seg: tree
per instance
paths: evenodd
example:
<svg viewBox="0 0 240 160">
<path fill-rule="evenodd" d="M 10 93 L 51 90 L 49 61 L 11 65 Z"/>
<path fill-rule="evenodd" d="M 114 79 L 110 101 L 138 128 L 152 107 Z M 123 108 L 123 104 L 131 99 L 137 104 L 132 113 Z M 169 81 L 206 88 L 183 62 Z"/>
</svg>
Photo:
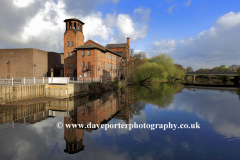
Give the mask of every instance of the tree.
<svg viewBox="0 0 240 160">
<path fill-rule="evenodd" d="M 157 77 L 161 77 L 162 73 L 163 73 L 163 69 L 162 65 L 158 65 L 157 63 L 153 62 L 149 62 L 145 63 L 139 67 L 136 73 L 136 77 L 134 77 L 134 81 L 139 83 L 140 84 L 144 83 L 144 82 L 152 80 L 152 79 Z"/>
<path fill-rule="evenodd" d="M 187 66 L 186 71 L 189 72 L 193 71 L 192 67 L 191 66 Z"/>
<path fill-rule="evenodd" d="M 221 65 L 219 68 L 219 71 L 228 71 L 230 69 L 225 66 L 226 65 Z"/>
<path fill-rule="evenodd" d="M 201 72 L 205 71 L 205 69 L 201 68 L 197 70 L 197 72 L 200 71 Z"/>
<path fill-rule="evenodd" d="M 186 69 L 180 64 L 175 63 L 175 65 L 174 63 L 175 67 L 181 70 L 185 71 Z"/>
<path fill-rule="evenodd" d="M 229 65 L 228 67 L 230 71 L 237 71 L 237 70 L 240 66 L 239 64 L 239 66 L 234 64 L 235 65 Z"/>
</svg>

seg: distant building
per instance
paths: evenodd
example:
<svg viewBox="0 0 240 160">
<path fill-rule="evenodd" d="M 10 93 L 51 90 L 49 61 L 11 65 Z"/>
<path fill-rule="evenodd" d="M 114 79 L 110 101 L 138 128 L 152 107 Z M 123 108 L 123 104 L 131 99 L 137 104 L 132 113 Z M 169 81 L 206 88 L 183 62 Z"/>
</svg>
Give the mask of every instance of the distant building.
<svg viewBox="0 0 240 160">
<path fill-rule="evenodd" d="M 116 77 L 120 78 L 122 74 L 123 68 L 123 64 L 130 58 L 129 51 L 130 46 L 129 42 L 129 38 L 127 38 L 127 43 L 117 44 L 109 44 L 105 46 L 105 47 L 91 40 L 89 40 L 84 43 L 83 27 L 84 23 L 76 18 L 69 19 L 65 19 L 64 21 L 66 24 L 66 29 L 64 35 L 64 77 L 84 77 L 99 78 L 103 77 L 109 79 Z"/>
<path fill-rule="evenodd" d="M 5 78 L 18 77 L 43 77 L 50 76 L 51 74 L 51 70 L 53 67 L 54 71 L 54 76 L 60 76 L 61 71 L 63 77 L 63 64 L 64 66 L 63 59 L 63 54 L 61 54 L 53 52 L 49 52 L 33 48 L 22 48 L 20 49 L 0 49 L 0 77 L 1 79 Z"/>
</svg>

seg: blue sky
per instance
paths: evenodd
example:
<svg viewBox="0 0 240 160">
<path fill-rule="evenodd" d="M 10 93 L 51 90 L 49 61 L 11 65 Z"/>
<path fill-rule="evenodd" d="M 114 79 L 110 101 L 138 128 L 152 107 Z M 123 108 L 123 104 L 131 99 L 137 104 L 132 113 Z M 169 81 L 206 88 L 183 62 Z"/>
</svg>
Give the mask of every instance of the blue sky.
<svg viewBox="0 0 240 160">
<path fill-rule="evenodd" d="M 67 18 L 74 17 L 86 23 L 83 28 L 85 40 L 91 39 L 103 45 L 110 43 L 126 43 L 126 37 L 130 37 L 130 46 L 136 51 L 142 51 L 146 52 L 147 56 L 151 57 L 160 53 L 165 53 L 170 55 L 177 63 L 181 64 L 185 67 L 192 66 L 194 70 L 206 67 L 206 61 L 209 68 L 222 65 L 240 64 L 240 1 L 234 0 L 229 1 L 223 0 L 162 0 L 158 1 L 150 0 L 72 0 L 11 0 L 0 2 L 1 9 L 0 12 L 0 48 L 35 48 L 48 51 L 63 52 L 63 35 L 65 27 L 63 20 Z"/>
</svg>

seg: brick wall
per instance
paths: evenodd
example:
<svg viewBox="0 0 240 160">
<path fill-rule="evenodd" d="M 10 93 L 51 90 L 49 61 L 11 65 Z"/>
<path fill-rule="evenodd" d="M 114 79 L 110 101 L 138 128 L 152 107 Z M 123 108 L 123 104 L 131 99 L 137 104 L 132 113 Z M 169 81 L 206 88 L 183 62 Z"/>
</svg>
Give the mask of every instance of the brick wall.
<svg viewBox="0 0 240 160">
<path fill-rule="evenodd" d="M 0 66 L 1 68 L 0 73 L 0 77 L 3 78 L 7 78 L 7 75 L 8 77 L 10 72 L 10 77 L 42 77 L 44 73 L 48 72 L 47 71 L 48 63 L 48 52 L 36 49 L 30 48 L 24 48 L 22 49 L 0 49 Z M 8 60 L 10 62 L 7 64 Z M 33 65 L 36 64 L 36 66 Z"/>
<path fill-rule="evenodd" d="M 83 28 L 83 25 L 80 23 L 76 21 L 68 21 L 70 22 L 66 22 L 66 30 L 64 34 L 64 65 L 65 63 L 64 70 L 64 76 L 67 77 L 68 75 L 71 76 L 71 73 L 75 78 L 77 75 L 77 59 L 76 52 L 74 52 L 74 49 L 79 46 L 82 45 L 84 45 L 84 36 L 82 32 Z M 78 26 L 75 30 L 73 27 L 74 22 L 78 25 L 76 26 L 80 25 L 80 27 L 78 31 Z M 69 26 L 71 22 L 72 26 L 71 30 L 69 27 Z M 73 57 L 71 57 L 71 53 L 73 53 Z M 71 68 L 71 63 L 74 66 L 72 67 Z M 67 64 L 69 64 L 69 68 L 66 67 L 68 67 Z M 69 57 L 67 56 L 68 54 L 69 52 Z"/>
</svg>

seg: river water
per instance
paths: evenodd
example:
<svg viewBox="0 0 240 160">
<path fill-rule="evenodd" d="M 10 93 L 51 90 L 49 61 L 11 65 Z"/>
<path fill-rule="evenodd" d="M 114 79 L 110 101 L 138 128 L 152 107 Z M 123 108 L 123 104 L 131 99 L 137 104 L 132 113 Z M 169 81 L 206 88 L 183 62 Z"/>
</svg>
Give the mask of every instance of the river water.
<svg viewBox="0 0 240 160">
<path fill-rule="evenodd" d="M 186 88 L 179 84 L 156 84 L 149 86 L 137 86 L 120 90 L 115 92 L 66 100 L 57 100 L 7 108 L 0 108 L 0 159 L 90 159 L 151 159 L 205 159 L 209 160 L 216 159 L 233 159 L 240 160 L 240 106 L 239 89 L 207 89 L 203 87 L 199 88 Z M 84 124 L 86 128 L 90 124 L 101 124 L 100 128 L 91 128 L 79 129 L 81 128 L 68 129 L 65 124 Z M 134 128 L 130 130 L 123 125 L 128 124 L 135 124 L 142 128 Z M 113 126 L 118 123 L 124 128 L 109 128 L 105 130 L 106 125 Z M 61 129 L 61 123 L 64 125 Z"/>
</svg>

